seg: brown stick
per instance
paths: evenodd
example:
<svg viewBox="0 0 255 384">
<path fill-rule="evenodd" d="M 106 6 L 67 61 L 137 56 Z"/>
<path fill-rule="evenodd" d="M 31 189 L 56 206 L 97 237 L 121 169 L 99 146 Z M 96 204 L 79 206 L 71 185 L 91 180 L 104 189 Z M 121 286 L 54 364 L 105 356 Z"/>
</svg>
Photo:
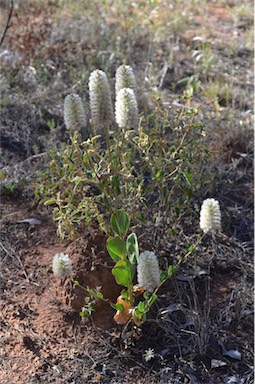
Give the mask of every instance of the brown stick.
<svg viewBox="0 0 255 384">
<path fill-rule="evenodd" d="M 11 26 L 10 22 L 13 11 L 14 5 L 14 1 L 12 0 L 10 0 L 10 9 L 9 14 L 7 20 L 7 21 L 4 32 L 3 33 L 2 37 L 0 41 L 0 48 L 2 44 L 6 35 L 7 31 L 10 27 Z"/>
</svg>

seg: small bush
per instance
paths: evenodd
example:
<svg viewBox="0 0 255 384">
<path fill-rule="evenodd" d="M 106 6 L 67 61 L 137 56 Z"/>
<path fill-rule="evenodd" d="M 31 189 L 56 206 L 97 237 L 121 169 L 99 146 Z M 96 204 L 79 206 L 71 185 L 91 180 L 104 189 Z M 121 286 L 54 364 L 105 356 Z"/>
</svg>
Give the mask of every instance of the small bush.
<svg viewBox="0 0 255 384">
<path fill-rule="evenodd" d="M 134 93 L 131 89 L 132 95 L 132 108 L 128 108 L 129 98 L 125 101 L 124 105 L 127 127 L 123 124 L 124 118 L 119 126 L 107 119 L 105 127 L 100 120 L 100 125 L 92 128 L 87 125 L 88 139 L 84 141 L 81 134 L 77 128 L 77 118 L 74 122 L 74 130 L 70 129 L 70 142 L 61 150 L 54 155 L 37 186 L 37 194 L 41 196 L 41 201 L 46 205 L 54 205 L 53 214 L 54 219 L 58 224 L 58 234 L 61 238 L 74 236 L 80 222 L 85 223 L 89 226 L 96 225 L 103 231 L 110 235 L 110 229 L 108 225 L 111 215 L 119 209 L 124 209 L 130 217 L 133 225 L 148 223 L 160 225 L 164 231 L 173 229 L 180 216 L 188 212 L 193 197 L 211 181 L 212 177 L 207 166 L 207 161 L 210 156 L 204 138 L 205 134 L 203 125 L 196 121 L 197 109 L 184 109 L 173 112 L 170 108 L 166 108 L 161 105 L 160 100 L 155 100 L 154 111 L 146 116 L 141 113 L 137 127 L 137 110 L 133 106 L 136 102 Z M 107 77 L 100 73 L 106 87 Z M 109 103 L 110 90 L 107 94 L 107 103 Z M 68 129 L 72 125 L 68 119 Z M 120 104 L 116 103 L 116 108 L 120 108 Z M 130 116 L 126 116 L 127 110 Z M 72 116 L 69 111 L 68 117 Z"/>
</svg>

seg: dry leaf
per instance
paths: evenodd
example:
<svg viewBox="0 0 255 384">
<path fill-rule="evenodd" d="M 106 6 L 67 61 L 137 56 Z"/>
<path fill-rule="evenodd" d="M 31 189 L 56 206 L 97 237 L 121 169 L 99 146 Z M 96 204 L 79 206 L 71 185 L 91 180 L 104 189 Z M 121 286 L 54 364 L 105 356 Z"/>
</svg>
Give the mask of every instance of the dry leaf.
<svg viewBox="0 0 255 384">
<path fill-rule="evenodd" d="M 133 293 L 135 296 L 135 297 L 139 296 L 144 293 L 144 288 L 138 286 L 140 285 L 137 284 L 133 286 Z"/>
<path fill-rule="evenodd" d="M 117 298 L 117 303 L 122 304 L 124 308 L 124 311 L 119 311 L 118 309 L 114 317 L 114 321 L 118 324 L 120 325 L 124 325 L 127 324 L 131 317 L 131 306 L 125 302 L 125 301 L 121 295 Z"/>
</svg>

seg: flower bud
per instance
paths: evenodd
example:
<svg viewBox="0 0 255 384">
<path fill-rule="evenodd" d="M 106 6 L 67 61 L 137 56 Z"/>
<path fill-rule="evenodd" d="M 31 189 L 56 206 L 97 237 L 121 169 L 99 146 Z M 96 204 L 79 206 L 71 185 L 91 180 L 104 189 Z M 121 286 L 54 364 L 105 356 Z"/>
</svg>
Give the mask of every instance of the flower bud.
<svg viewBox="0 0 255 384">
<path fill-rule="evenodd" d="M 115 91 L 117 95 L 120 90 L 124 88 L 130 88 L 134 90 L 135 90 L 136 86 L 136 81 L 135 76 L 131 67 L 127 65 L 122 65 L 117 69 L 116 74 Z"/>
<path fill-rule="evenodd" d="M 138 122 L 138 110 L 136 98 L 133 90 L 129 88 L 124 88 L 119 91 L 117 95 L 115 109 L 115 113 L 116 121 L 120 128 L 125 128 L 129 129 L 133 128 L 137 128 Z"/>
<path fill-rule="evenodd" d="M 110 86 L 106 74 L 101 70 L 96 70 L 91 73 L 89 80 L 89 89 L 90 105 L 92 121 L 94 125 L 98 128 L 108 127 L 113 120 L 113 106 L 112 104 Z"/>
<path fill-rule="evenodd" d="M 52 264 L 53 274 L 57 277 L 62 279 L 71 275 L 72 271 L 72 266 L 70 258 L 68 254 L 60 253 L 58 253 L 54 255 Z"/>
<path fill-rule="evenodd" d="M 137 269 L 137 276 L 139 287 L 143 288 L 148 291 L 152 292 L 155 288 L 159 286 L 160 282 L 160 272 L 159 265 L 157 257 L 154 252 L 148 251 L 144 251 L 139 255 Z"/>
<path fill-rule="evenodd" d="M 69 94 L 65 97 L 64 106 L 64 118 L 65 124 L 67 129 L 78 129 L 82 127 L 86 126 L 87 122 L 85 111 L 80 97 L 78 94 L 72 93 L 74 94 Z"/>
<path fill-rule="evenodd" d="M 221 217 L 220 206 L 218 201 L 212 198 L 207 198 L 209 199 L 204 200 L 202 206 L 201 205 L 200 218 L 200 227 L 203 231 L 204 233 L 220 231 L 221 229 Z"/>
</svg>

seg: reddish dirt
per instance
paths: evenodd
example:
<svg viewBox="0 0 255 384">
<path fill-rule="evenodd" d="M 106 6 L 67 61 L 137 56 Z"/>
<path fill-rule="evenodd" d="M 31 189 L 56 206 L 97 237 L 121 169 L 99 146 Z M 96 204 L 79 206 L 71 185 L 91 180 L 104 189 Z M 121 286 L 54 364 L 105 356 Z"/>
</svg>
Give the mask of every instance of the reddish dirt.
<svg viewBox="0 0 255 384">
<path fill-rule="evenodd" d="M 0 354 L 5 357 L 0 377 L 0 383 L 26 383 L 28 378 L 45 369 L 45 366 L 57 364 L 55 360 L 64 355 L 71 354 L 73 346 L 91 345 L 92 333 L 85 330 L 88 324 L 80 318 L 79 313 L 84 303 L 84 291 L 77 287 L 73 286 L 69 279 L 62 281 L 54 277 L 51 268 L 52 257 L 57 253 L 61 252 L 68 253 L 71 259 L 75 273 L 74 277 L 82 284 L 91 288 L 102 286 L 104 296 L 115 302 L 120 290 L 114 280 L 109 263 L 110 259 L 106 252 L 104 235 L 89 233 L 69 244 L 61 244 L 55 233 L 56 227 L 48 218 L 46 213 L 40 214 L 41 224 L 33 228 L 17 222 L 27 218 L 39 217 L 39 209 L 31 210 L 31 203 L 20 207 L 16 206 L 12 214 L 7 214 L 2 222 L 3 234 L 12 230 L 20 244 L 20 251 L 15 255 L 5 248 L 6 252 L 2 273 L 1 317 L 1 326 L 3 330 L 0 341 Z M 106 303 L 101 303 L 96 306 L 96 310 L 92 318 L 95 327 L 105 331 L 117 326 L 113 320 L 114 310 Z M 11 207 L 7 205 L 2 209 L 7 212 Z M 10 260 L 6 260 L 7 257 L 11 255 Z"/>
</svg>

